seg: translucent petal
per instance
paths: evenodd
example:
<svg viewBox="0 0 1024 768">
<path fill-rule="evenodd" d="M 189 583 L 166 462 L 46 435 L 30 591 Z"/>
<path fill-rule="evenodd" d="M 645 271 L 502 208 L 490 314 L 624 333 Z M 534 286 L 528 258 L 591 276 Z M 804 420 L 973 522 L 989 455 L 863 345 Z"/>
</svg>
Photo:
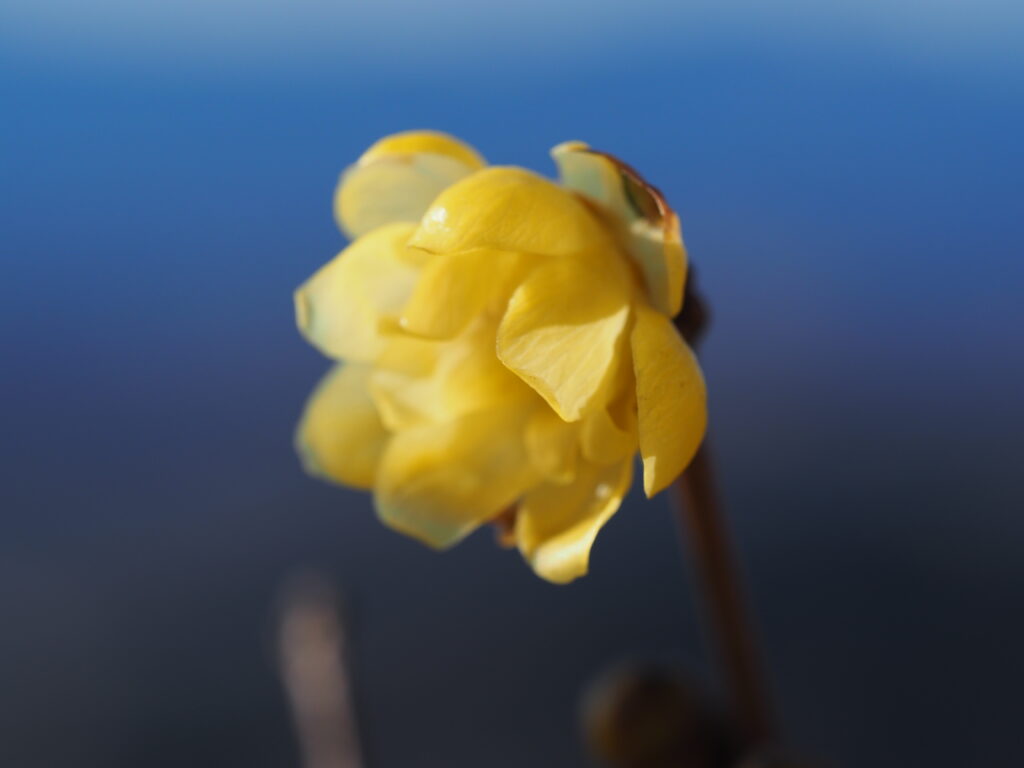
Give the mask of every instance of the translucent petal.
<svg viewBox="0 0 1024 768">
<path fill-rule="evenodd" d="M 527 254 L 489 249 L 472 250 L 434 256 L 425 266 L 401 318 L 402 327 L 412 333 L 433 338 L 450 338 L 465 328 L 474 319 L 485 312 L 501 316 L 514 289 L 537 263 L 537 257 Z"/>
<path fill-rule="evenodd" d="M 309 342 L 330 357 L 365 361 L 372 360 L 380 352 L 384 339 L 380 325 L 389 318 L 395 319 L 412 292 L 418 275 L 418 268 L 404 257 L 405 245 L 414 225 L 399 223 L 380 228 L 356 241 L 312 276 L 295 294 L 297 326 Z"/>
<path fill-rule="evenodd" d="M 637 307 L 631 343 L 636 383 L 639 443 L 644 469 L 644 491 L 649 498 L 670 484 L 689 463 L 703 439 L 707 420 L 705 383 L 696 357 L 665 315 L 645 307 Z"/>
<path fill-rule="evenodd" d="M 630 313 L 628 286 L 582 266 L 576 260 L 565 259 L 552 262 L 534 271 L 513 294 L 498 330 L 497 353 L 501 361 L 538 392 L 565 421 L 576 421 L 587 411 L 603 406 L 611 397 L 621 351 L 620 341 Z"/>
<path fill-rule="evenodd" d="M 561 183 L 601 205 L 622 219 L 628 221 L 637 217 L 637 213 L 627 197 L 620 169 L 609 157 L 594 151 L 584 142 L 570 141 L 558 145 L 551 150 L 551 155 L 557 165 Z"/>
<path fill-rule="evenodd" d="M 473 174 L 445 190 L 431 205 L 411 241 L 412 245 L 434 253 L 450 253 L 478 248 L 488 248 L 553 256 L 605 251 L 618 252 L 618 246 L 613 236 L 579 198 L 559 185 L 527 170 L 513 167 L 491 167 Z"/>
<path fill-rule="evenodd" d="M 366 489 L 373 487 L 380 458 L 386 445 L 388 437 L 367 390 L 370 366 L 358 362 L 336 366 L 323 378 L 308 400 L 296 431 L 295 444 L 307 472 L 350 486 Z"/>
<path fill-rule="evenodd" d="M 580 450 L 579 445 L 580 422 L 566 422 L 547 406 L 542 404 L 530 418 L 526 425 L 525 438 L 529 457 L 533 464 L 544 477 L 551 482 L 561 484 L 572 482 L 575 477 Z"/>
<path fill-rule="evenodd" d="M 394 222 L 417 222 L 440 192 L 453 183 L 484 166 L 484 161 L 471 147 L 448 135 L 435 132 L 415 131 L 387 137 L 374 144 L 357 162 L 343 173 L 335 192 L 334 205 L 335 215 L 340 227 L 351 238 L 359 237 L 382 225 Z"/>
<path fill-rule="evenodd" d="M 441 424 L 428 423 L 396 434 L 389 443 L 379 468 L 375 499 L 378 514 L 385 523 L 434 547 L 442 548 L 454 544 L 482 523 L 494 518 L 513 503 L 523 492 L 537 481 L 537 474 L 528 460 L 522 438 L 522 427 L 526 413 L 516 408 L 500 408 L 475 413 Z"/>
<path fill-rule="evenodd" d="M 566 583 L 587 573 L 591 547 L 600 529 L 617 510 L 632 481 L 632 460 L 628 459 L 613 465 L 603 467 L 582 462 L 575 481 L 568 485 L 543 484 L 525 494 L 518 508 L 515 531 L 520 550 L 539 576 L 555 583 Z"/>
<path fill-rule="evenodd" d="M 621 222 L 626 247 L 643 275 L 649 300 L 656 309 L 670 316 L 677 314 L 682 304 L 687 258 L 678 218 L 657 189 L 650 185 L 634 170 L 613 156 L 592 150 L 584 142 L 567 142 L 555 147 L 552 151 L 563 184 L 602 206 Z"/>
</svg>

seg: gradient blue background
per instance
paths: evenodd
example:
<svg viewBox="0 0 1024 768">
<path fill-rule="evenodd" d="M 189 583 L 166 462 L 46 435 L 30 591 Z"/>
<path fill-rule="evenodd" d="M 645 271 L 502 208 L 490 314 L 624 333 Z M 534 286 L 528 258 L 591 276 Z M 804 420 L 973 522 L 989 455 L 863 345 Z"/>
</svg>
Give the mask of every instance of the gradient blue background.
<svg viewBox="0 0 1024 768">
<path fill-rule="evenodd" d="M 711 392 L 713 442 L 787 732 L 804 751 L 838 765 L 1020 765 L 1024 555 L 1024 302 L 1024 11 L 1015 2 L 918 2 L 645 5 L 526 2 L 491 8 L 453 0 L 368 3 L 0 1 L 0 414 L 0 764 L 15 766 L 297 766 L 296 750 L 274 668 L 271 612 L 280 583 L 300 568 L 326 571 L 347 597 L 361 724 L 371 767 L 586 765 L 575 728 L 579 690 L 607 665 L 629 658 L 671 659 L 709 676 L 667 502 L 633 496 L 596 543 L 590 577 L 566 589 L 543 584 L 484 533 L 440 557 L 377 524 L 367 497 L 306 479 L 291 451 L 291 432 L 304 398 L 326 365 L 294 331 L 290 291 L 344 244 L 329 215 L 336 174 L 378 135 L 418 126 L 448 130 L 476 144 L 490 160 L 552 172 L 546 149 L 574 137 L 619 154 L 656 181 L 680 212 L 692 259 L 715 311 L 704 359 Z"/>
</svg>

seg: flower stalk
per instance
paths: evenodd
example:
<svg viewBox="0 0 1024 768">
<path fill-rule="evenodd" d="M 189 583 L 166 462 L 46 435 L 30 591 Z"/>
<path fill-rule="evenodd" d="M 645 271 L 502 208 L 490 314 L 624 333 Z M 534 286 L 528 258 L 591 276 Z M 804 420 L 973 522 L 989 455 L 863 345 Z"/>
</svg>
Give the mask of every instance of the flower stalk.
<svg viewBox="0 0 1024 768">
<path fill-rule="evenodd" d="M 710 449 L 706 438 L 693 460 L 676 482 L 675 506 L 684 547 L 688 548 L 706 613 L 706 637 L 713 646 L 737 725 L 748 747 L 762 746 L 774 740 L 776 727 L 751 621 L 746 607 L 738 565 L 717 488 Z M 695 289 L 695 277 L 692 268 L 687 282 L 684 308 L 676 320 L 677 327 L 694 350 L 707 327 L 708 315 L 707 305 Z"/>
</svg>

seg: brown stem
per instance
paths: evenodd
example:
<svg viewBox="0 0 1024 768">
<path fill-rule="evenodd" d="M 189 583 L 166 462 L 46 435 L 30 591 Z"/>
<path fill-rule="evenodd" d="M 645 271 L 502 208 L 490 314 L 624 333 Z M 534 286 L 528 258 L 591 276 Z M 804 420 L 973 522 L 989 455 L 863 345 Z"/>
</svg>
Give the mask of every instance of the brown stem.
<svg viewBox="0 0 1024 768">
<path fill-rule="evenodd" d="M 716 647 L 721 671 L 738 724 L 748 745 L 761 745 L 772 741 L 775 734 L 775 724 L 750 622 L 742 593 L 739 571 L 717 490 L 709 447 L 706 438 L 692 462 L 677 482 L 676 506 L 682 534 L 689 548 L 708 617 L 708 638 Z M 694 276 L 691 271 L 686 287 L 687 293 L 684 310 L 677 319 L 677 326 L 690 344 L 695 347 L 707 326 L 709 310 L 695 289 Z"/>
<path fill-rule="evenodd" d="M 709 621 L 709 637 L 717 647 L 717 656 L 738 722 L 746 741 L 751 745 L 771 742 L 774 731 L 774 723 L 762 674 L 751 625 L 747 617 L 739 580 L 738 569 L 729 539 L 729 534 L 717 497 L 710 455 L 706 441 L 678 482 L 677 511 L 702 592 Z"/>
</svg>

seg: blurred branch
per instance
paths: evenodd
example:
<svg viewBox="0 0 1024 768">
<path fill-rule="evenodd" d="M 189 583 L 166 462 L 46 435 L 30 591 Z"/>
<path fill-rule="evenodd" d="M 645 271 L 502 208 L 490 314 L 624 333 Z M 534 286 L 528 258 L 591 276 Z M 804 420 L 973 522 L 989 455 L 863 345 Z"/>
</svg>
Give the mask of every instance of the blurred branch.
<svg viewBox="0 0 1024 768">
<path fill-rule="evenodd" d="M 362 763 L 348 674 L 344 661 L 344 628 L 338 612 L 336 592 L 323 580 L 310 575 L 297 580 L 285 589 L 279 618 L 278 639 L 280 672 L 292 713 L 305 768 L 362 768 Z"/>
</svg>

